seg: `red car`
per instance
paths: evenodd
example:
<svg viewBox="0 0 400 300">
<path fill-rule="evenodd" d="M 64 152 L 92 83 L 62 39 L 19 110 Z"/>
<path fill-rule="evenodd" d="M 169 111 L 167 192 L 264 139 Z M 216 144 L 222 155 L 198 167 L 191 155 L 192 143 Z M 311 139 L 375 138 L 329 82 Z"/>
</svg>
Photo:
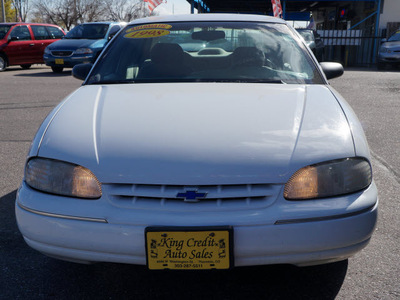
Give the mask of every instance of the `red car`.
<svg viewBox="0 0 400 300">
<path fill-rule="evenodd" d="M 64 37 L 65 33 L 59 26 L 50 24 L 28 23 L 0 23 L 0 71 L 4 71 L 7 66 L 15 65 L 19 65 L 24 69 L 30 68 L 32 64 L 43 64 L 43 57 L 44 49 L 50 44 Z"/>
</svg>

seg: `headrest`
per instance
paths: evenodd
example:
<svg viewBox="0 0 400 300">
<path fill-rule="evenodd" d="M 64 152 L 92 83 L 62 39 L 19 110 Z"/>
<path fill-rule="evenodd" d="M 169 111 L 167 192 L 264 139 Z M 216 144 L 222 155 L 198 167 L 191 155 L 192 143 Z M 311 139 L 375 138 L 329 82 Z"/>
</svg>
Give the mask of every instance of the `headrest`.
<svg viewBox="0 0 400 300">
<path fill-rule="evenodd" d="M 151 51 L 151 60 L 153 63 L 160 64 L 173 64 L 182 62 L 184 53 L 182 49 L 178 44 L 174 43 L 159 43 L 154 45 Z"/>
<path fill-rule="evenodd" d="M 239 47 L 234 50 L 234 51 L 232 55 L 233 62 L 232 60 L 233 65 L 238 66 L 263 66 L 265 61 L 265 56 L 263 52 L 257 48 L 255 47 Z"/>
</svg>

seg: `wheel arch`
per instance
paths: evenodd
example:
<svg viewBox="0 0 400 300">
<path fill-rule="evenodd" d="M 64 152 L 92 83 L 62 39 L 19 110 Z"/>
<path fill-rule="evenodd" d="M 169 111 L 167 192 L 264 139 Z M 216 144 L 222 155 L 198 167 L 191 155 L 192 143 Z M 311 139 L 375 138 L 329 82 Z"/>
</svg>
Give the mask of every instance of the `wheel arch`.
<svg viewBox="0 0 400 300">
<path fill-rule="evenodd" d="M 4 71 L 9 65 L 9 62 L 8 57 L 6 53 L 2 51 L 0 51 L 0 56 L 4 58 L 5 64 L 4 68 L 1 70 L 0 71 Z"/>
<path fill-rule="evenodd" d="M 3 51 L 0 50 L 0 55 L 4 57 L 7 63 L 7 66 L 9 66 L 9 60 L 7 54 Z"/>
</svg>

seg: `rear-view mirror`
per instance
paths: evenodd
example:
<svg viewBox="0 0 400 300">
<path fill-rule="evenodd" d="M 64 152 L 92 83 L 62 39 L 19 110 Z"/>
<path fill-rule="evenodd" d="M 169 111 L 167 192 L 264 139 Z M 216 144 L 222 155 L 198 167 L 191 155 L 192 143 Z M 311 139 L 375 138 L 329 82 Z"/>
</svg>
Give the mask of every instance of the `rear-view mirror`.
<svg viewBox="0 0 400 300">
<path fill-rule="evenodd" d="M 9 42 L 14 41 L 18 41 L 19 39 L 19 37 L 15 36 L 9 36 L 7 40 Z"/>
<path fill-rule="evenodd" d="M 209 31 L 203 30 L 203 31 L 192 32 L 192 39 L 195 40 L 207 41 L 211 41 L 219 39 L 224 39 L 225 37 L 225 32 L 223 31 L 216 31 L 218 30 L 213 31 Z"/>
</svg>

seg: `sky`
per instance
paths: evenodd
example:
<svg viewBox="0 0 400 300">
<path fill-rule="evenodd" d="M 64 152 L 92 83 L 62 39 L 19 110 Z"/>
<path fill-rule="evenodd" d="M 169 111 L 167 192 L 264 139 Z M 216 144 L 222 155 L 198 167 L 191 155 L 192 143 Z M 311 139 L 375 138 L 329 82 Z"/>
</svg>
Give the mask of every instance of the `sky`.
<svg viewBox="0 0 400 300">
<path fill-rule="evenodd" d="M 160 15 L 177 14 L 190 14 L 190 3 L 185 0 L 164 0 L 164 3 L 160 4 L 159 6 L 155 8 L 155 11 L 159 13 Z M 295 22 L 290 22 L 291 25 L 297 28 L 303 28 L 307 26 L 308 22 L 297 21 Z M 195 10 L 196 14 L 197 10 Z"/>
<path fill-rule="evenodd" d="M 164 3 L 161 4 L 157 7 L 156 7 L 154 11 L 159 13 L 160 15 L 175 14 L 190 14 L 190 3 L 185 0 L 164 0 Z"/>
</svg>

